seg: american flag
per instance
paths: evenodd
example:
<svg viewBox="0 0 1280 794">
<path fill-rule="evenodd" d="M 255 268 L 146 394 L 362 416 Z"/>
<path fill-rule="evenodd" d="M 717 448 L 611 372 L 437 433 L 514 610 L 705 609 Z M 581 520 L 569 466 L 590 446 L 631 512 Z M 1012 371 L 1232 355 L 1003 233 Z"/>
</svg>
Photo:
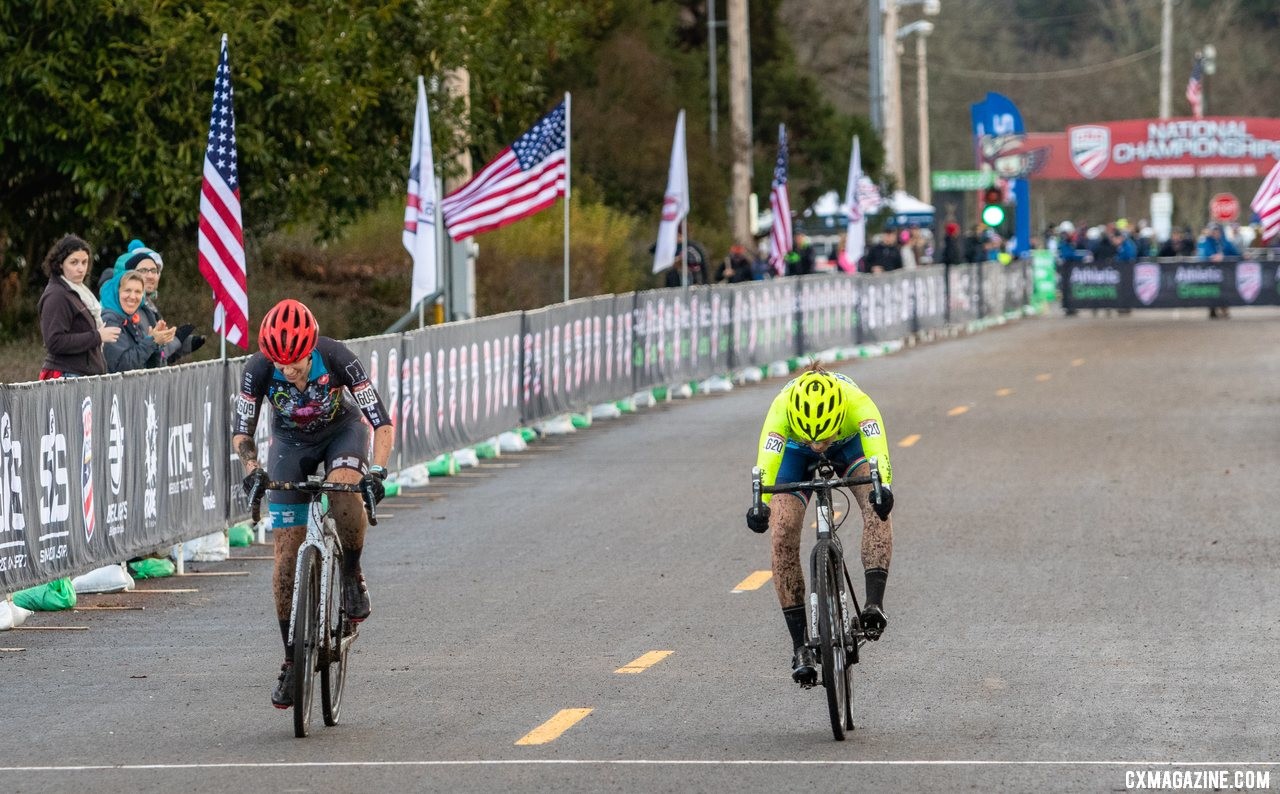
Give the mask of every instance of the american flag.
<svg viewBox="0 0 1280 794">
<path fill-rule="evenodd" d="M 1198 119 L 1203 116 L 1203 95 L 1202 91 L 1203 61 L 1201 54 L 1197 53 L 1195 57 L 1192 71 L 1186 89 L 1185 95 L 1191 106 L 1194 117 Z"/>
<path fill-rule="evenodd" d="M 1280 230 L 1280 161 L 1273 167 L 1252 200 L 1250 206 L 1253 211 L 1260 218 L 1262 240 L 1266 242 L 1275 237 Z"/>
<path fill-rule="evenodd" d="M 233 94 L 230 78 L 227 37 L 223 34 L 215 83 L 210 125 L 204 162 L 199 219 L 198 262 L 200 271 L 213 290 L 215 306 L 213 327 L 228 342 L 243 347 L 248 347 L 248 309 L 246 272 L 237 163 Z"/>
<path fill-rule="evenodd" d="M 565 102 L 561 102 L 489 163 L 466 184 L 446 196 L 441 205 L 444 221 L 450 235 L 455 241 L 505 226 L 529 216 L 549 206 L 566 191 L 567 169 L 566 133 L 567 117 Z"/>
<path fill-rule="evenodd" d="M 779 124 L 779 147 L 772 185 L 770 204 L 772 215 L 770 264 L 779 276 L 786 272 L 784 258 L 792 247 L 792 225 L 787 184 L 788 176 L 788 148 L 785 124 Z"/>
</svg>

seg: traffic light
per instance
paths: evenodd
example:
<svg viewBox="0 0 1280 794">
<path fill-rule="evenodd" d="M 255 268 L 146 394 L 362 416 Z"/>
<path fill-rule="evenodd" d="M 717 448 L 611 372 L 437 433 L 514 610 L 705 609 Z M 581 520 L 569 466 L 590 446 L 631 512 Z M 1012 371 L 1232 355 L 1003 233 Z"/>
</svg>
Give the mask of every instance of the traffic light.
<svg viewBox="0 0 1280 794">
<path fill-rule="evenodd" d="M 999 227 L 1005 222 L 1006 216 L 1003 191 L 998 187 L 989 187 L 982 190 L 982 203 L 981 220 L 987 226 L 993 228 Z"/>
</svg>

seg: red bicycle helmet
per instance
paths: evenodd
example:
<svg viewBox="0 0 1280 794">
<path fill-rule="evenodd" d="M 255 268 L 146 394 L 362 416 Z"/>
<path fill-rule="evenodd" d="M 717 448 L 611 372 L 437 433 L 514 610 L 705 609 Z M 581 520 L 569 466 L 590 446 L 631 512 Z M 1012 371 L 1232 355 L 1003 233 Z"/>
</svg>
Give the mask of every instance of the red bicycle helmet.
<svg viewBox="0 0 1280 794">
<path fill-rule="evenodd" d="M 318 325 L 313 314 L 306 306 L 297 300 L 285 299 L 276 304 L 264 317 L 260 327 L 258 340 L 261 351 L 274 363 L 282 366 L 296 363 L 309 355 L 314 348 L 318 337 Z"/>
</svg>

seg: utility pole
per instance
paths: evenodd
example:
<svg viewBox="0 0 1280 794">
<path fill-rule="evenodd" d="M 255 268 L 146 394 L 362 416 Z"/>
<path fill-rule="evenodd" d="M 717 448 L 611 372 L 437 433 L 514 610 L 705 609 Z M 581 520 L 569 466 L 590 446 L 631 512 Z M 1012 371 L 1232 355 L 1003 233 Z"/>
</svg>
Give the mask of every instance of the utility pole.
<svg viewBox="0 0 1280 794">
<path fill-rule="evenodd" d="M 894 190 L 906 190 L 902 134 L 903 130 L 897 32 L 898 24 L 898 0 L 885 0 L 884 7 L 882 42 L 882 68 L 886 90 L 885 103 L 886 109 L 883 134 L 886 144 L 885 171 L 894 177 Z"/>
<path fill-rule="evenodd" d="M 747 0 L 726 0 L 728 25 L 730 114 L 732 145 L 732 190 L 731 194 L 733 242 L 745 245 L 751 241 L 749 210 L 752 141 L 751 137 L 749 96 L 749 28 Z"/>
<path fill-rule="evenodd" d="M 476 317 L 475 256 L 472 252 L 478 250 L 470 238 L 458 243 L 447 237 L 444 247 L 446 253 L 442 288 L 444 292 L 444 321 L 466 318 Z M 464 115 L 461 126 L 463 130 L 469 129 L 469 71 L 463 67 L 445 72 L 443 86 L 448 95 L 461 98 L 464 104 Z M 472 176 L 472 162 L 469 147 L 469 140 L 464 139 L 462 148 L 454 159 L 455 169 L 446 169 L 446 173 L 452 170 L 455 174 L 444 178 L 441 198 L 470 180 Z"/>
<path fill-rule="evenodd" d="M 873 129 L 883 140 L 883 112 L 884 92 L 882 70 L 883 55 L 882 51 L 881 28 L 883 10 L 882 6 L 883 0 L 870 0 L 868 11 L 869 87 L 869 98 L 870 120 Z"/>
<path fill-rule="evenodd" d="M 926 22 L 928 29 L 923 27 L 917 32 L 916 45 L 918 100 L 917 108 L 918 114 L 919 144 L 918 160 L 919 164 L 919 197 L 926 203 L 932 203 L 931 192 L 930 139 L 928 113 L 928 91 L 926 39 L 932 29 L 932 24 Z"/>
<path fill-rule="evenodd" d="M 1160 75 L 1158 115 L 1162 119 L 1171 118 L 1172 46 L 1172 0 L 1163 0 L 1162 15 Z M 1150 197 L 1150 213 L 1152 225 L 1158 240 L 1163 241 L 1171 237 L 1173 204 L 1169 177 L 1160 177 L 1158 181 L 1157 192 Z"/>
<path fill-rule="evenodd" d="M 709 104 L 710 108 L 709 125 L 710 140 L 713 151 L 718 148 L 718 82 L 717 63 L 718 59 L 717 42 L 716 0 L 706 0 L 708 37 Z"/>
</svg>

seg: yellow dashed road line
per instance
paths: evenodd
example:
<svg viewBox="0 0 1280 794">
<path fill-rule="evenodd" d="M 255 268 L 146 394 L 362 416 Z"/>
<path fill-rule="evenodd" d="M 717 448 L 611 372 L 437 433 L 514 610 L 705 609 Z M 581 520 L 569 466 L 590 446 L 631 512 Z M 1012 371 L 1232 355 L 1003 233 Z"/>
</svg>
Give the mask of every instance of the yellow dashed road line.
<svg viewBox="0 0 1280 794">
<path fill-rule="evenodd" d="M 1071 367 L 1077 367 L 1082 365 L 1085 363 L 1085 359 L 1081 358 L 1071 360 Z"/>
<path fill-rule="evenodd" d="M 754 572 L 738 584 L 731 592 L 736 593 L 751 591 L 758 589 L 770 580 L 773 572 L 766 570 Z"/>
<path fill-rule="evenodd" d="M 905 437 L 899 441 L 898 446 L 902 448 L 909 448 L 918 442 L 921 437 L 919 434 L 913 434 Z"/>
<path fill-rule="evenodd" d="M 1052 379 L 1052 374 L 1048 373 L 1042 373 L 1035 376 L 1035 380 L 1038 382 L 1046 382 Z"/>
<path fill-rule="evenodd" d="M 1000 397 L 1005 397 L 1010 395 L 1014 393 L 1014 389 L 1010 388 L 1000 388 L 995 392 L 995 396 Z"/>
<path fill-rule="evenodd" d="M 969 406 L 956 406 L 948 411 L 947 415 L 952 417 L 961 415 L 969 411 Z"/>
<path fill-rule="evenodd" d="M 658 650 L 645 653 L 640 657 L 615 671 L 620 674 L 633 674 L 640 673 L 671 655 L 674 652 L 670 650 Z"/>
<path fill-rule="evenodd" d="M 593 709 L 589 708 L 573 708 L 569 709 L 563 709 L 550 719 L 515 742 L 516 745 L 536 745 L 548 743 L 556 739 L 572 726 L 590 714 Z"/>
</svg>

